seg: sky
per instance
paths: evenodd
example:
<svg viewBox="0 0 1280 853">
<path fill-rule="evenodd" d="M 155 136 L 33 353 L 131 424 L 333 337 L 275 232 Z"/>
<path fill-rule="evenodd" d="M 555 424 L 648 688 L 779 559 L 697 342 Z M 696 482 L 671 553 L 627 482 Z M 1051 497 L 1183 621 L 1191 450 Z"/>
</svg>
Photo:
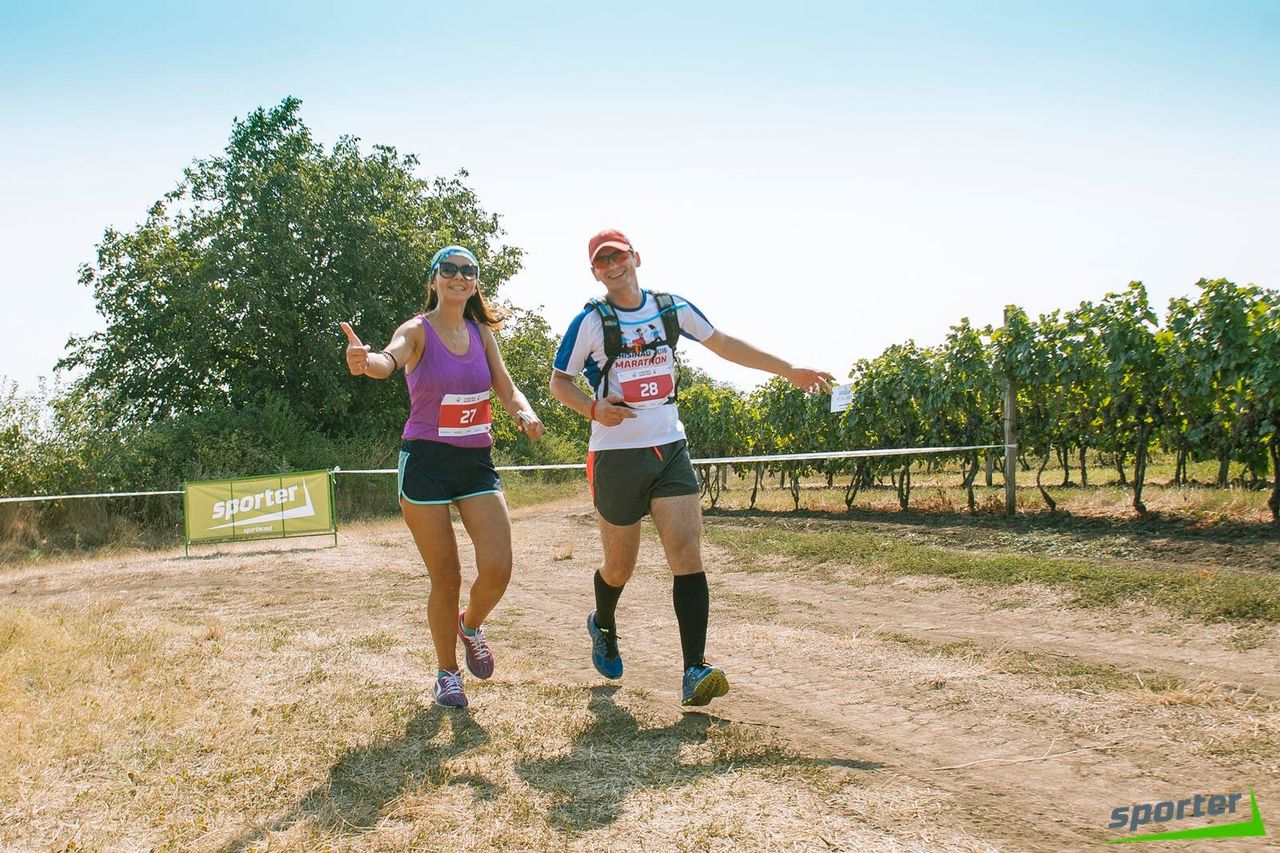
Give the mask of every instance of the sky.
<svg viewBox="0 0 1280 853">
<path fill-rule="evenodd" d="M 853 362 L 908 339 L 936 345 L 961 318 L 998 326 L 1004 304 L 1018 304 L 1033 315 L 1094 300 L 1141 279 L 1161 313 L 1171 297 L 1197 295 L 1196 280 L 1218 277 L 1280 289 L 1280 2 L 641 3 L 637 4 L 520 3 L 45 3 L 0 1 L 0 310 L 6 329 L 0 376 L 28 391 L 51 375 L 69 337 L 103 328 L 90 291 L 76 280 L 108 227 L 131 231 L 194 159 L 220 154 L 236 118 L 296 95 L 303 120 L 327 148 L 344 134 L 418 155 L 422 178 L 466 172 L 485 209 L 500 215 L 507 243 L 525 250 L 525 267 L 502 291 L 516 305 L 539 308 L 558 331 L 600 287 L 589 274 L 585 243 L 603 227 L 625 230 L 642 257 L 641 285 L 686 296 L 721 329 L 796 363 L 845 376 Z M 746 389 L 768 376 L 722 361 L 694 345 L 692 363 Z"/>
</svg>

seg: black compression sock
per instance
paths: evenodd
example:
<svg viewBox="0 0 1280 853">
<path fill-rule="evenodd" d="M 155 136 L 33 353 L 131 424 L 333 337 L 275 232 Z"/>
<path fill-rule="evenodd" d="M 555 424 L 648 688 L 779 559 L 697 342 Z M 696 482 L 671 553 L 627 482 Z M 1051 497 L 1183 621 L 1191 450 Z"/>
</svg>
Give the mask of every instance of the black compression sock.
<svg viewBox="0 0 1280 853">
<path fill-rule="evenodd" d="M 705 571 L 694 574 L 673 576 L 673 602 L 679 627 L 685 670 L 691 667 L 703 665 L 709 612 L 709 593 Z"/>
<path fill-rule="evenodd" d="M 594 583 L 596 606 L 596 623 L 598 627 L 612 631 L 616 631 L 615 610 L 616 606 L 624 587 L 613 587 L 606 582 L 599 571 L 594 574 Z"/>
</svg>

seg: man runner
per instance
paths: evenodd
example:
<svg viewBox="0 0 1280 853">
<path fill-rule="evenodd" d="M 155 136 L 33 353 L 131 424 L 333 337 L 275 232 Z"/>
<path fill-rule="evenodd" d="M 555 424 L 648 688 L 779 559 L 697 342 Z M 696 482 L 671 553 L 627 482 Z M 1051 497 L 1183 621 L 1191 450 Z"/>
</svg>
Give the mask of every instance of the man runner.
<svg viewBox="0 0 1280 853">
<path fill-rule="evenodd" d="M 704 660 L 710 596 L 701 556 L 700 486 L 691 466 L 683 425 L 677 415 L 675 346 L 681 336 L 697 341 L 727 361 L 779 375 L 806 391 L 831 390 L 832 374 L 795 366 L 716 329 L 695 305 L 678 296 L 641 290 L 636 274 L 642 260 L 625 234 L 611 229 L 592 236 L 588 247 L 592 276 L 606 287 L 606 298 L 593 300 L 572 321 L 555 358 L 550 390 L 557 400 L 593 421 L 586 468 L 604 549 L 604 563 L 594 576 L 596 609 L 587 616 L 594 666 L 601 675 L 616 680 L 623 672 L 615 619 L 615 607 L 637 561 L 642 516 L 651 514 L 673 576 L 673 601 L 683 649 L 682 705 L 704 705 L 729 691 L 726 673 Z M 637 327 L 659 337 L 642 350 L 622 351 L 621 337 Z M 595 394 L 590 397 L 573 383 L 577 374 L 584 373 Z"/>
</svg>

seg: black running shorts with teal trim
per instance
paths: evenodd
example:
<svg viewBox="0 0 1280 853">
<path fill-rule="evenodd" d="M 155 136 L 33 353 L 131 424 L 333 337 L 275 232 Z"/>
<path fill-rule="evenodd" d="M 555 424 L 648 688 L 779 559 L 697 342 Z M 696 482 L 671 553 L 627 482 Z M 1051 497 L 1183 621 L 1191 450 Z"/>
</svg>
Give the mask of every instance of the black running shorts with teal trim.
<svg viewBox="0 0 1280 853">
<path fill-rule="evenodd" d="M 398 494 L 404 500 L 418 505 L 447 504 L 475 496 L 501 492 L 501 485 L 491 457 L 491 449 L 487 447 L 466 448 L 425 440 L 404 440 L 399 458 L 398 479 Z"/>
<path fill-rule="evenodd" d="M 700 486 L 691 464 L 685 440 L 680 440 L 655 447 L 601 450 L 588 453 L 587 475 L 595 506 L 605 520 L 611 524 L 621 526 L 633 525 L 649 512 L 650 502 L 656 498 L 700 493 Z"/>
</svg>

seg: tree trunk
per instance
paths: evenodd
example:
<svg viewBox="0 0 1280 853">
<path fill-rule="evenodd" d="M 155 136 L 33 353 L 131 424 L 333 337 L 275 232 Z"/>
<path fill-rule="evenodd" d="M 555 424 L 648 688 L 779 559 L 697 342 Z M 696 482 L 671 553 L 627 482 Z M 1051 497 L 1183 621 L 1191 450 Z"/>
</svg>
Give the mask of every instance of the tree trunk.
<svg viewBox="0 0 1280 853">
<path fill-rule="evenodd" d="M 764 468 L 763 463 L 756 463 L 754 471 L 755 475 L 750 498 L 749 508 L 754 509 L 759 489 L 762 483 L 764 475 Z"/>
<path fill-rule="evenodd" d="M 1059 461 L 1063 469 L 1063 479 L 1061 485 L 1065 487 L 1070 485 L 1070 481 L 1069 448 L 1064 445 L 1057 449 L 1057 453 Z"/>
<path fill-rule="evenodd" d="M 845 489 L 845 502 L 847 510 L 851 510 L 859 489 L 865 484 L 867 463 L 865 459 L 859 459 L 855 466 L 855 470 L 851 478 L 849 486 Z"/>
<path fill-rule="evenodd" d="M 723 466 L 716 465 L 711 467 L 706 476 L 706 490 L 710 497 L 711 507 L 716 508 L 721 491 L 720 484 L 720 474 Z"/>
<path fill-rule="evenodd" d="M 1042 457 L 1041 464 L 1037 472 L 1036 483 L 1037 487 L 1050 510 L 1051 515 L 1056 514 L 1056 503 L 1041 483 L 1042 475 L 1048 464 L 1051 455 L 1050 451 L 1047 447 Z"/>
<path fill-rule="evenodd" d="M 1280 523 L 1280 428 L 1271 435 L 1268 445 L 1272 463 L 1272 492 L 1268 504 L 1272 515 L 1273 523 Z"/>
<path fill-rule="evenodd" d="M 976 452 L 974 452 L 964 460 L 964 476 L 963 485 L 966 491 L 968 507 L 969 513 L 976 514 L 976 502 L 973 485 L 975 479 L 979 469 L 978 457 Z"/>
<path fill-rule="evenodd" d="M 993 456 L 989 451 L 985 456 L 985 485 L 988 487 L 993 487 Z"/>
<path fill-rule="evenodd" d="M 791 483 L 790 489 L 795 510 L 799 510 L 799 502 L 800 494 L 798 472 L 794 470 L 790 473 Z"/>
<path fill-rule="evenodd" d="M 1127 475 L 1124 466 L 1125 454 L 1121 452 L 1117 452 L 1114 458 L 1114 465 L 1120 478 L 1119 483 L 1122 486 L 1129 486 Z"/>
<path fill-rule="evenodd" d="M 1227 488 L 1229 475 L 1230 456 L 1228 451 L 1225 450 L 1220 453 L 1219 460 L 1219 466 L 1217 478 L 1217 484 L 1218 488 Z"/>
<path fill-rule="evenodd" d="M 1081 484 L 1082 487 L 1087 487 L 1087 476 L 1086 459 L 1087 451 L 1086 447 L 1082 446 L 1079 449 L 1079 465 Z"/>
<path fill-rule="evenodd" d="M 1135 459 L 1135 468 L 1133 480 L 1134 494 L 1133 506 L 1139 514 L 1146 515 L 1147 510 L 1141 498 L 1144 485 L 1148 451 L 1148 427 L 1144 424 L 1139 430 Z"/>
<path fill-rule="evenodd" d="M 900 508 L 905 512 L 908 508 L 911 486 L 911 479 L 910 472 L 911 462 L 904 465 L 900 475 L 897 479 L 897 486 Z"/>
</svg>

